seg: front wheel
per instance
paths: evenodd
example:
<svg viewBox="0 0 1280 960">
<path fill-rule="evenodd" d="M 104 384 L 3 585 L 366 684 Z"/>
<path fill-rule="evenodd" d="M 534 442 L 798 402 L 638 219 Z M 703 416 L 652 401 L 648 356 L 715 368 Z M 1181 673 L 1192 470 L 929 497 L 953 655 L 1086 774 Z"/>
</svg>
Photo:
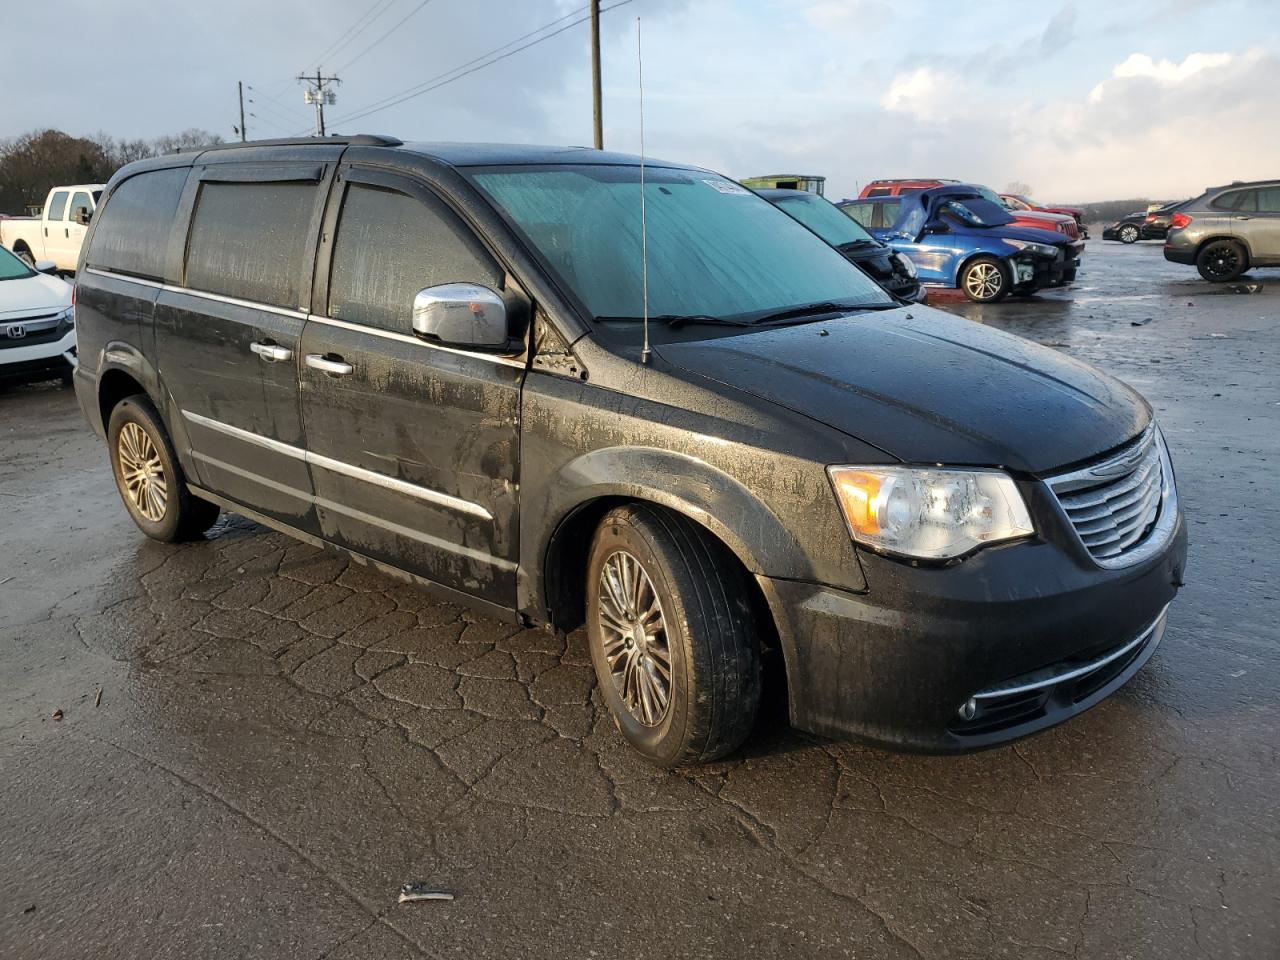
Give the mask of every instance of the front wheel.
<svg viewBox="0 0 1280 960">
<path fill-rule="evenodd" d="M 960 287 L 971 301 L 985 303 L 997 302 L 1007 296 L 1012 285 L 1005 266 L 998 259 L 988 256 L 982 256 L 970 261 L 960 273 Z"/>
<path fill-rule="evenodd" d="M 1127 244 L 1132 244 L 1136 242 L 1140 239 L 1140 232 L 1137 226 L 1131 224 L 1127 224 L 1121 228 L 1118 235 L 1121 242 Z"/>
<path fill-rule="evenodd" d="M 199 538 L 217 519 L 220 508 L 190 493 L 166 430 L 153 406 L 145 396 L 139 394 L 122 399 L 111 412 L 108 428 L 108 441 L 112 470 L 121 498 L 134 522 L 146 535 L 154 539 L 169 542 Z"/>
<path fill-rule="evenodd" d="M 1199 252 L 1196 262 L 1198 271 L 1205 280 L 1212 282 L 1228 282 L 1236 279 L 1248 269 L 1247 253 L 1240 244 L 1232 240 L 1215 240 L 1205 245 Z"/>
<path fill-rule="evenodd" d="M 14 251 L 15 255 L 25 264 L 30 268 L 34 270 L 36 261 L 32 253 L 24 247 Z"/>
<path fill-rule="evenodd" d="M 745 574 L 733 554 L 687 518 L 653 506 L 638 504 L 617 508 L 605 517 L 596 533 L 587 564 L 587 635 L 601 694 L 623 736 L 646 758 L 665 767 L 713 760 L 734 750 L 747 738 L 757 714 L 761 690 L 760 645 Z"/>
</svg>

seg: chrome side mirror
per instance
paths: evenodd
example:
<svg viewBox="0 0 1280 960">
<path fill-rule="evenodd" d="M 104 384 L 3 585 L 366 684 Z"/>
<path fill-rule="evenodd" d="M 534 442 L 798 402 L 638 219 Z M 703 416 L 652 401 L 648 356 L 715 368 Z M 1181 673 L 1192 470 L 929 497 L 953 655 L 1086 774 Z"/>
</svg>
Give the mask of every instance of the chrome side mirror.
<svg viewBox="0 0 1280 960">
<path fill-rule="evenodd" d="M 499 352 L 516 352 L 520 344 L 513 344 L 505 302 L 499 293 L 481 285 L 466 283 L 449 283 L 426 288 L 415 295 L 412 312 L 412 326 L 416 335 L 428 341 L 463 349 Z"/>
<path fill-rule="evenodd" d="M 56 273 L 57 267 L 56 262 L 51 260 L 41 260 L 35 262 L 33 266 L 36 272 L 43 274 L 52 274 Z"/>
</svg>

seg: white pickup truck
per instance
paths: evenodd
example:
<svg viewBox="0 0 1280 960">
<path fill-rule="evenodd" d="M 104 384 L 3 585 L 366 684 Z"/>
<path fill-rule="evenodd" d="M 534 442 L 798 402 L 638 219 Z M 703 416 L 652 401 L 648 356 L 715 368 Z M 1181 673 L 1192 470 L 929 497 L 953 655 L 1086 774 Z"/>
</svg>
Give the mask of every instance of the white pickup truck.
<svg viewBox="0 0 1280 960">
<path fill-rule="evenodd" d="M 104 184 L 82 184 L 55 187 L 50 191 L 40 217 L 9 217 L 0 219 L 0 245 L 7 248 L 30 266 L 39 261 L 53 261 L 58 271 L 70 272 L 75 270 L 87 227 L 103 190 Z"/>
</svg>

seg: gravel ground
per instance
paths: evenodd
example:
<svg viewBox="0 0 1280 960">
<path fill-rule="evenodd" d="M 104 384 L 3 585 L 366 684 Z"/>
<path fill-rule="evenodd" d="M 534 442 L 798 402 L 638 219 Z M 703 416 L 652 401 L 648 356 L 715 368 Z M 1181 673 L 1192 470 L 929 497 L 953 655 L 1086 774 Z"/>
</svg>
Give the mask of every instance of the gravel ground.
<svg viewBox="0 0 1280 960">
<path fill-rule="evenodd" d="M 628 752 L 599 708 L 583 637 L 514 630 L 237 518 L 224 518 L 204 542 L 175 547 L 145 541 L 119 505 L 102 447 L 81 419 L 71 392 L 44 384 L 0 395 L 0 954 L 7 958 L 677 957 L 737 957 L 752 949 L 777 957 L 1272 958 L 1280 957 L 1280 641 L 1276 552 L 1280 515 L 1280 271 L 1261 271 L 1262 293 L 1234 295 L 1162 260 L 1158 244 L 1122 247 L 1093 240 L 1073 290 L 985 308 L 946 307 L 1102 365 L 1150 397 L 1172 446 L 1192 536 L 1188 573 L 1161 650 L 1131 684 L 1088 714 L 1013 746 L 957 757 L 906 756 L 798 735 L 769 715 L 743 755 L 674 774 L 653 769 Z M 457 895 L 453 903 L 395 903 L 404 880 L 424 881 Z"/>
</svg>

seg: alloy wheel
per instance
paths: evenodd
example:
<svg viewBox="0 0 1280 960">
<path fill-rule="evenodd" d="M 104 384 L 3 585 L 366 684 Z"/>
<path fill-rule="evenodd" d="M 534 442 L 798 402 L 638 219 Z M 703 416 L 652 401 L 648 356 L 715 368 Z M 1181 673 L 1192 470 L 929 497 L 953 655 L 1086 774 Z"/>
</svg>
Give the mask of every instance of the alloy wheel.
<svg viewBox="0 0 1280 960">
<path fill-rule="evenodd" d="M 1204 262 L 1205 270 L 1213 276 L 1229 279 L 1235 277 L 1240 271 L 1241 262 L 1239 252 L 1235 246 L 1228 243 L 1224 243 L 1211 248 Z"/>
<path fill-rule="evenodd" d="M 672 677 L 671 656 L 664 613 L 654 585 L 638 559 L 627 551 L 618 550 L 606 559 L 601 569 L 598 611 L 603 652 L 616 692 L 632 717 L 641 724 L 652 727 L 661 723 L 670 708 Z"/>
<path fill-rule="evenodd" d="M 1139 237 L 1139 232 L 1137 228 L 1131 225 L 1128 225 L 1122 228 L 1120 235 L 1122 242 L 1128 243 L 1132 243 L 1137 241 Z"/>
<path fill-rule="evenodd" d="M 1003 286 L 1004 279 L 1000 270 L 995 264 L 983 262 L 974 265 L 967 273 L 965 279 L 965 289 L 975 300 L 990 300 L 999 294 Z"/>
<path fill-rule="evenodd" d="M 120 430 L 117 442 L 117 457 L 122 484 L 126 494 L 137 512 L 149 521 L 158 523 L 164 518 L 168 500 L 168 483 L 157 446 L 143 428 L 135 422 L 126 422 Z"/>
</svg>

